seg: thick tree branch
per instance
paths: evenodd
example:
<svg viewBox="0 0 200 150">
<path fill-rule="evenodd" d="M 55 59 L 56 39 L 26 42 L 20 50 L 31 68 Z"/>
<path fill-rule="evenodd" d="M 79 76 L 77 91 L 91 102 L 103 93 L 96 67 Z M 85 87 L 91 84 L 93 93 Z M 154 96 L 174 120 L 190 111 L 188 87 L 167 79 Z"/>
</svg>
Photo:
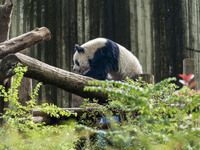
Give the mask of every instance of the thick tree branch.
<svg viewBox="0 0 200 150">
<path fill-rule="evenodd" d="M 7 55 L 11 53 L 15 53 L 20 51 L 26 48 L 31 46 L 32 45 L 39 43 L 45 40 L 49 40 L 51 37 L 50 31 L 46 28 L 44 27 L 40 27 L 42 28 L 38 28 L 30 32 L 23 34 L 19 36 L 6 41 L 2 43 L 0 43 L 0 59 L 1 59 Z"/>
<path fill-rule="evenodd" d="M 28 66 L 28 71 L 25 75 L 25 77 L 31 78 L 42 82 L 46 84 L 50 84 L 58 87 L 67 91 L 75 94 L 85 98 L 95 98 L 100 100 L 99 102 L 100 104 L 104 103 L 107 98 L 107 94 L 104 94 L 100 92 L 89 92 L 83 91 L 84 87 L 88 85 L 88 81 L 95 80 L 95 79 L 80 75 L 55 67 L 49 65 L 38 60 L 22 54 L 17 52 L 14 56 L 14 54 L 9 55 L 2 60 L 6 59 L 5 62 L 7 62 L 8 67 L 4 69 L 0 68 L 1 71 L 0 74 L 4 73 L 4 76 L 9 75 L 13 75 L 11 69 L 18 63 L 16 62 L 21 62 L 24 66 Z M 2 67 L 4 66 L 6 65 L 2 65 Z"/>
</svg>

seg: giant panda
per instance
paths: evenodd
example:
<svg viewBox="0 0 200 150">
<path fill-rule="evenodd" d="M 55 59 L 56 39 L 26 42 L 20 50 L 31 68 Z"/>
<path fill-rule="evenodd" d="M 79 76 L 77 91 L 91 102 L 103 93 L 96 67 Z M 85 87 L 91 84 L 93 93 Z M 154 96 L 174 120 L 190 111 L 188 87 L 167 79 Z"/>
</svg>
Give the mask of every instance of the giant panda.
<svg viewBox="0 0 200 150">
<path fill-rule="evenodd" d="M 75 52 L 73 58 L 74 63 L 73 70 L 75 72 L 79 74 L 94 78 L 100 80 L 104 80 L 108 78 L 109 75 L 113 80 L 124 80 L 126 77 L 133 78 L 137 75 L 142 73 L 142 68 L 137 58 L 129 51 L 124 47 L 119 44 L 116 43 L 109 39 L 103 38 L 97 38 L 87 42 L 80 46 L 77 43 L 75 46 Z"/>
</svg>

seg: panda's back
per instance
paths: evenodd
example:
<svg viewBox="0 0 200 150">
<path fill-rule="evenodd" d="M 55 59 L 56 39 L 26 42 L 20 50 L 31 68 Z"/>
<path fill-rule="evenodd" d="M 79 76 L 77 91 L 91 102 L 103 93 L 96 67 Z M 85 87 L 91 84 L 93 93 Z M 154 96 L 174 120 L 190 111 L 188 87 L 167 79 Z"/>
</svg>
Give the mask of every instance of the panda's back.
<svg viewBox="0 0 200 150">
<path fill-rule="evenodd" d="M 107 42 L 107 39 L 105 38 L 99 38 L 101 37 L 94 39 L 87 42 L 81 45 L 81 47 L 82 47 L 84 48 L 86 53 L 90 59 L 93 58 L 98 49 L 105 46 Z"/>
<path fill-rule="evenodd" d="M 127 77 L 132 78 L 134 78 L 136 75 L 144 73 L 142 72 L 142 68 L 140 64 L 138 59 L 129 51 L 124 47 L 119 44 L 117 44 L 117 45 L 119 49 L 118 67 L 118 69 L 119 67 L 118 72 L 112 72 L 110 73 L 111 77 L 115 80 L 123 80 Z"/>
</svg>

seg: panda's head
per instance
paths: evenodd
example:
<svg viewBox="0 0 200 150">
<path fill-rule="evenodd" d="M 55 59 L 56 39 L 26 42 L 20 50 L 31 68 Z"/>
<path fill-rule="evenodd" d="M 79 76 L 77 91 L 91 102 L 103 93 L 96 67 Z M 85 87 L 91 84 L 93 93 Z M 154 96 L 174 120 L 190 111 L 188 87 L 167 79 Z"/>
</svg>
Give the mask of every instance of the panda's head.
<svg viewBox="0 0 200 150">
<path fill-rule="evenodd" d="M 96 52 L 106 44 L 107 40 L 103 38 L 97 38 L 87 42 L 80 46 L 77 43 L 75 46 L 75 53 L 73 57 L 74 64 L 73 69 L 73 71 L 79 74 L 84 75 L 90 70 L 90 63 L 92 59 L 93 59 Z"/>
<path fill-rule="evenodd" d="M 77 44 L 75 46 L 75 53 L 73 57 L 74 64 L 73 69 L 73 71 L 79 74 L 84 75 L 89 69 L 90 68 L 89 63 L 89 58 L 85 51 L 85 49 Z"/>
</svg>

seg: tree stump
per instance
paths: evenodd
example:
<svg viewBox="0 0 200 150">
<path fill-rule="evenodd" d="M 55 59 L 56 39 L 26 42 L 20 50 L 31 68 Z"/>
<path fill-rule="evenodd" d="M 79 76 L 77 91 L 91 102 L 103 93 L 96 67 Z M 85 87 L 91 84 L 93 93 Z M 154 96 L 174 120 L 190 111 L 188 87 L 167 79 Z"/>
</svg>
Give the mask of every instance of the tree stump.
<svg viewBox="0 0 200 150">
<path fill-rule="evenodd" d="M 195 67 L 196 69 L 195 63 L 195 59 L 187 58 L 183 60 L 183 74 L 187 75 L 192 74 L 196 75 L 195 74 Z"/>
<path fill-rule="evenodd" d="M 189 82 L 191 83 L 195 81 L 196 72 L 195 74 L 196 69 L 195 60 L 195 59 L 187 58 L 183 60 L 183 74 L 187 75 L 192 74 L 194 74 L 194 78 Z M 192 88 L 195 89 L 195 87 Z"/>
<path fill-rule="evenodd" d="M 144 81 L 149 84 L 154 84 L 154 75 L 150 74 L 141 74 L 136 77 L 139 78 L 141 77 L 142 79 L 142 81 Z"/>
</svg>

